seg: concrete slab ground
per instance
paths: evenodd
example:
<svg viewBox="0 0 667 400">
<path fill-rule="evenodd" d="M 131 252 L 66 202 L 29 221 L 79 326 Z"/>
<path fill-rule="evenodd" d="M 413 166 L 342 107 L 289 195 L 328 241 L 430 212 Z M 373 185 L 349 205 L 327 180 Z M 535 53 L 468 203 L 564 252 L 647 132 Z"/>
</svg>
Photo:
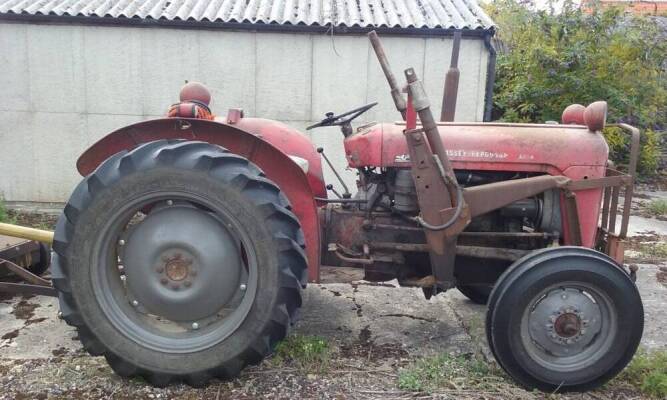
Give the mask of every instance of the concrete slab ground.
<svg viewBox="0 0 667 400">
<path fill-rule="evenodd" d="M 337 362 L 344 364 L 343 371 L 356 374 L 348 382 L 337 375 L 332 376 L 304 373 L 290 369 L 276 370 L 270 360 L 257 367 L 245 371 L 238 380 L 228 383 L 214 383 L 203 389 L 192 389 L 182 384 L 158 390 L 138 380 L 124 380 L 113 373 L 102 357 L 91 357 L 84 353 L 73 329 L 57 318 L 58 303 L 54 298 L 41 297 L 4 299 L 0 303 L 0 385 L 9 389 L 6 393 L 0 393 L 0 399 L 15 399 L 17 391 L 31 394 L 28 398 L 91 398 L 185 398 L 327 398 L 330 393 L 332 398 L 403 398 L 407 394 L 394 389 L 399 371 L 411 360 L 438 354 L 463 355 L 481 354 L 489 363 L 494 362 L 486 344 L 484 329 L 485 306 L 473 304 L 456 290 L 425 301 L 420 290 L 363 284 L 343 284 L 311 285 L 306 289 L 302 318 L 295 330 L 296 334 L 319 336 L 340 352 Z M 667 349 L 667 337 L 663 334 L 667 328 L 667 287 L 656 280 L 659 265 L 642 264 L 638 273 L 638 284 L 644 301 L 646 325 L 642 345 L 648 349 Z M 507 380 L 502 384 L 513 389 L 511 393 L 488 392 L 485 399 L 514 398 L 542 398 L 538 393 L 526 392 Z M 452 391 L 452 397 L 438 396 L 433 398 L 473 399 L 478 395 L 457 389 Z M 618 397 L 594 392 L 591 397 L 578 395 L 572 399 L 601 399 Z M 307 395 L 290 385 L 294 381 L 313 392 Z M 270 378 L 265 374 L 278 374 Z M 351 385 L 346 389 L 340 386 Z"/>
</svg>

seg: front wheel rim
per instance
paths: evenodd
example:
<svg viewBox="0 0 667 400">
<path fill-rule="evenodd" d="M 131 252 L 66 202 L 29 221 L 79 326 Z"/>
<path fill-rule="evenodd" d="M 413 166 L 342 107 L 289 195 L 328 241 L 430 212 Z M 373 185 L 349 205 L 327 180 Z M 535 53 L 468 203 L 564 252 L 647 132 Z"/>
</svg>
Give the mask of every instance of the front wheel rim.
<svg viewBox="0 0 667 400">
<path fill-rule="evenodd" d="M 565 373 L 584 370 L 595 365 L 608 354 L 618 333 L 618 316 L 612 301 L 598 286 L 585 282 L 567 282 L 551 286 L 541 291 L 530 300 L 521 318 L 520 340 L 530 359 L 546 369 Z"/>
<path fill-rule="evenodd" d="M 93 258 L 96 262 L 91 270 L 92 287 L 99 305 L 112 325 L 126 337 L 145 348 L 166 353 L 192 353 L 207 349 L 223 341 L 239 328 L 249 313 L 257 292 L 258 280 L 257 257 L 251 240 L 239 220 L 230 210 L 199 195 L 182 191 L 163 192 L 159 191 L 140 195 L 126 202 L 111 212 L 93 246 Z M 243 267 L 236 278 L 236 292 L 224 294 L 228 299 L 224 304 L 233 306 L 233 310 L 222 310 L 203 317 L 199 315 L 191 319 L 182 314 L 168 314 L 169 303 L 162 309 L 154 308 L 162 299 L 153 303 L 140 301 L 146 294 L 127 283 L 128 279 L 137 277 L 128 272 L 123 259 L 123 251 L 132 235 L 140 230 L 142 222 L 131 224 L 143 210 L 149 216 L 155 212 L 162 212 L 171 207 L 184 209 L 189 213 L 200 213 L 211 223 L 219 225 L 222 232 L 227 232 L 236 242 Z M 167 251 L 160 256 L 165 258 L 164 271 L 156 270 L 156 265 L 150 265 L 151 272 L 162 285 L 166 279 L 165 289 L 170 289 L 172 284 L 179 284 L 178 295 L 187 290 L 197 291 L 197 284 L 184 277 L 182 267 L 193 261 L 186 259 L 175 260 Z M 197 243 L 186 243 L 184 253 L 191 255 L 197 251 L 187 252 Z M 197 304 L 192 304 L 194 315 L 196 310 Z"/>
</svg>

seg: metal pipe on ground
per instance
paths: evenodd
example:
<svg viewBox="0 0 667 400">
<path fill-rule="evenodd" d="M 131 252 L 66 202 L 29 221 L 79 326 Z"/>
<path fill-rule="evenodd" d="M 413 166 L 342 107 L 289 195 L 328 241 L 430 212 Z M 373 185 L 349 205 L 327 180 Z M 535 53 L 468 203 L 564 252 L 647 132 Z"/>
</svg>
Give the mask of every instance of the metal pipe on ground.
<svg viewBox="0 0 667 400">
<path fill-rule="evenodd" d="M 33 240 L 49 244 L 53 244 L 53 239 L 54 233 L 50 231 L 41 230 L 37 229 L 19 226 L 5 223 L 0 223 L 0 235 L 3 235 Z"/>
</svg>

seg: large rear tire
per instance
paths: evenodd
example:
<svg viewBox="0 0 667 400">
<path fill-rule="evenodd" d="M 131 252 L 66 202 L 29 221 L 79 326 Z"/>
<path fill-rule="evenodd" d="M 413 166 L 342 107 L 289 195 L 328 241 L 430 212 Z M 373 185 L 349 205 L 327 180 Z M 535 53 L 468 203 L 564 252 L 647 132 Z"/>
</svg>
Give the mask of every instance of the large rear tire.
<svg viewBox="0 0 667 400">
<path fill-rule="evenodd" d="M 465 296 L 471 301 L 476 304 L 485 305 L 488 301 L 489 295 L 492 289 L 492 286 L 478 286 L 461 284 L 457 284 L 456 288 Z"/>
<path fill-rule="evenodd" d="M 306 263 L 303 234 L 286 197 L 257 167 L 244 158 L 209 143 L 164 140 L 144 144 L 129 152 L 121 152 L 108 159 L 75 189 L 56 226 L 52 274 L 64 320 L 76 329 L 84 347 L 91 355 L 104 355 L 114 371 L 122 376 L 141 376 L 157 387 L 182 380 L 193 386 L 203 385 L 211 378 L 234 378 L 246 365 L 257 363 L 270 353 L 295 321 L 302 302 L 301 290 L 306 284 Z"/>
<path fill-rule="evenodd" d="M 644 314 L 639 292 L 627 273 L 609 257 L 590 249 L 578 247 L 559 247 L 536 251 L 517 261 L 501 276 L 489 298 L 486 329 L 489 345 L 499 363 L 507 373 L 524 386 L 550 392 L 581 391 L 590 390 L 600 386 L 618 374 L 628 363 L 635 353 L 642 335 Z"/>
<path fill-rule="evenodd" d="M 28 271 L 36 275 L 40 276 L 44 274 L 48 269 L 50 265 L 51 261 L 51 251 L 50 247 L 43 243 L 39 243 L 39 261 L 27 267 Z"/>
<path fill-rule="evenodd" d="M 505 270 L 510 266 L 510 262 L 504 260 L 486 259 L 462 256 L 457 256 L 456 260 L 455 275 L 457 281 L 456 288 L 464 295 L 474 303 L 482 305 L 487 304 L 491 292 L 496 282 Z"/>
</svg>

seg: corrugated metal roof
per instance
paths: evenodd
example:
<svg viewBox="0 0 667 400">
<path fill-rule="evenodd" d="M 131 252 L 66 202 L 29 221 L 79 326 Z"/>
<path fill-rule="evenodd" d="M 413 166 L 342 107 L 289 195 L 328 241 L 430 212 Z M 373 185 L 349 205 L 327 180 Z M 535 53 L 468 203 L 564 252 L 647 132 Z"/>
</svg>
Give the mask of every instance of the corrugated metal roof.
<svg viewBox="0 0 667 400">
<path fill-rule="evenodd" d="M 479 6 L 475 0 L 0 0 L 0 15 L 91 17 L 127 19 L 148 19 L 164 21 L 183 21 L 217 23 L 264 24 L 300 26 L 366 28 L 464 29 L 477 29 L 488 30 L 494 27 L 493 22 Z"/>
</svg>

